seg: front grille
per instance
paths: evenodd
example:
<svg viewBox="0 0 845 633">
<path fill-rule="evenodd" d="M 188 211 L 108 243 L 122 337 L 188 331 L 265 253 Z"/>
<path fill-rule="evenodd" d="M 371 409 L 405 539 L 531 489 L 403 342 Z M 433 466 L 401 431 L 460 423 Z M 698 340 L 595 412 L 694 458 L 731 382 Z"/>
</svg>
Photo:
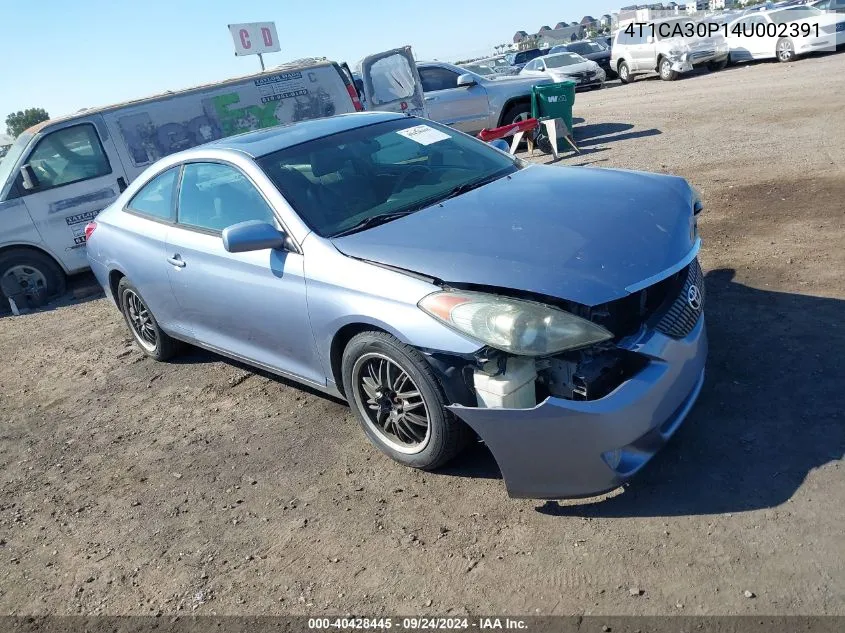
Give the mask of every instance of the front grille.
<svg viewBox="0 0 845 633">
<path fill-rule="evenodd" d="M 682 338 L 688 335 L 695 327 L 703 310 L 705 292 L 703 272 L 696 258 L 687 269 L 686 281 L 673 302 L 657 322 L 656 329 L 661 332 L 674 338 Z M 691 301 L 691 296 L 698 299 L 697 304 Z M 699 291 L 696 295 L 693 286 Z"/>
</svg>

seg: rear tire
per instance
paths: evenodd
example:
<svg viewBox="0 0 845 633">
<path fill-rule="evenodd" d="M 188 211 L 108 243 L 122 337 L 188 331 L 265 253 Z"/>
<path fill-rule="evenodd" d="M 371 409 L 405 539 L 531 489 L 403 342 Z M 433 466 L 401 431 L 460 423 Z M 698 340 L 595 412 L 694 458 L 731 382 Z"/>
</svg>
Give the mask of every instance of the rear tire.
<svg viewBox="0 0 845 633">
<path fill-rule="evenodd" d="M 624 84 L 629 84 L 632 80 L 630 69 L 626 61 L 621 61 L 618 66 L 618 70 L 617 73 L 621 83 Z"/>
<path fill-rule="evenodd" d="M 672 69 L 671 61 L 667 58 L 661 58 L 658 69 L 660 77 L 663 81 L 673 81 L 677 79 L 678 73 Z"/>
<path fill-rule="evenodd" d="M 350 340 L 343 353 L 341 369 L 345 396 L 352 410 L 368 438 L 383 452 L 398 462 L 411 467 L 428 470 L 437 468 L 451 460 L 465 447 L 472 435 L 469 428 L 445 408 L 448 404 L 443 390 L 431 367 L 418 351 L 384 332 L 370 331 L 358 334 Z M 401 418 L 412 410 L 415 421 L 410 423 Z M 405 427 L 418 436 L 413 437 L 409 435 Z M 419 425 L 424 419 L 426 426 Z"/>
<path fill-rule="evenodd" d="M 168 335 L 161 329 L 138 290 L 127 278 L 123 277 L 119 283 L 117 291 L 118 304 L 136 344 L 146 355 L 159 361 L 164 361 L 174 356 L 179 348 L 179 342 Z"/>
<path fill-rule="evenodd" d="M 13 295 L 18 309 L 37 308 L 54 298 L 63 295 L 66 289 L 66 277 L 64 272 L 52 258 L 37 250 L 25 248 L 12 248 L 0 254 L 0 278 L 3 282 L 1 294 L 3 301 L 0 310 L 5 311 L 11 309 L 8 301 L 9 295 Z"/>
<path fill-rule="evenodd" d="M 797 56 L 792 41 L 786 38 L 782 38 L 776 45 L 776 53 L 778 61 L 784 63 L 788 63 L 794 61 Z"/>
</svg>

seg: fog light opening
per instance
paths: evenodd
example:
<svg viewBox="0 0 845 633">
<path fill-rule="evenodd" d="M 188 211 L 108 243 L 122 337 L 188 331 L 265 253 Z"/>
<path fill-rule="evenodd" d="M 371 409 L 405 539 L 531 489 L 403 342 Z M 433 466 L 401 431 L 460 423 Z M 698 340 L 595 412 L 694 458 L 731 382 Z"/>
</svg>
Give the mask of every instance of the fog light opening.
<svg viewBox="0 0 845 633">
<path fill-rule="evenodd" d="M 621 449 L 615 449 L 615 450 L 604 452 L 601 456 L 602 458 L 611 469 L 615 471 L 617 470 L 622 460 L 623 453 Z"/>
</svg>

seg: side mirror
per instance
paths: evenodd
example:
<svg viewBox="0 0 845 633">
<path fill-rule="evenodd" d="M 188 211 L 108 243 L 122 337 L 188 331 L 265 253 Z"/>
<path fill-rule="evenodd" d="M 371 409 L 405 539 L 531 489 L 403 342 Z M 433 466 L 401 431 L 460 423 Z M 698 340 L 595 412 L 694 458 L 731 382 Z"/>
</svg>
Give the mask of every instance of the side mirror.
<svg viewBox="0 0 845 633">
<path fill-rule="evenodd" d="M 31 165 L 30 164 L 26 164 L 20 167 L 23 184 L 23 188 L 28 191 L 37 189 L 39 185 L 38 179 Z"/>
<path fill-rule="evenodd" d="M 285 234 L 272 225 L 263 221 L 254 220 L 239 223 L 225 228 L 222 233 L 223 245 L 227 252 L 236 253 L 270 249 L 279 249 L 284 247 L 286 238 Z"/>
<path fill-rule="evenodd" d="M 477 82 L 473 75 L 468 73 L 465 73 L 458 76 L 457 81 L 457 87 L 469 87 L 477 84 Z"/>
</svg>

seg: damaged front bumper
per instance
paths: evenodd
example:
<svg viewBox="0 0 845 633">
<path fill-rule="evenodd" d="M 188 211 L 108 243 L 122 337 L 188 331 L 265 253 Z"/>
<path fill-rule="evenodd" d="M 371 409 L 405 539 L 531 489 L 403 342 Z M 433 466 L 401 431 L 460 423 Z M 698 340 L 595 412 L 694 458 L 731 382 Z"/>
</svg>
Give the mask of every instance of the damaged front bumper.
<svg viewBox="0 0 845 633">
<path fill-rule="evenodd" d="M 591 401 L 578 401 L 549 397 L 534 408 L 524 409 L 475 408 L 453 405 L 448 408 L 471 427 L 489 447 L 501 470 L 509 495 L 513 497 L 551 499 L 591 496 L 614 489 L 635 475 L 668 440 L 680 425 L 692 407 L 702 387 L 708 345 L 703 314 L 691 332 L 682 339 L 675 339 L 651 329 L 621 342 L 619 346 L 643 355 L 650 361 L 644 368 L 605 397 Z"/>
</svg>

